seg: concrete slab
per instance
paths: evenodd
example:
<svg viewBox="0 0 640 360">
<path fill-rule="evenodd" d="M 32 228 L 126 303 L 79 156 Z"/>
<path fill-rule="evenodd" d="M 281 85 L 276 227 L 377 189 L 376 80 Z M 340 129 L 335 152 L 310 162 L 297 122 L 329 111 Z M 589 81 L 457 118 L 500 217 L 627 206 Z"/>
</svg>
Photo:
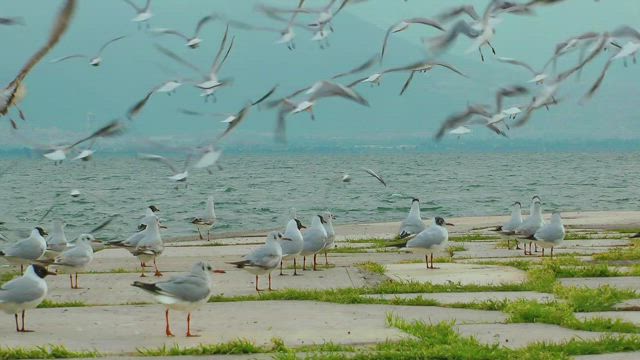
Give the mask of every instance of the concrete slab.
<svg viewBox="0 0 640 360">
<path fill-rule="evenodd" d="M 494 301 L 517 300 L 522 299 L 539 301 L 540 302 L 550 302 L 556 300 L 552 294 L 526 291 L 516 292 L 514 291 L 504 292 L 476 292 L 454 293 L 421 293 L 399 294 L 380 294 L 364 295 L 368 297 L 391 300 L 396 298 L 401 299 L 414 299 L 420 297 L 424 299 L 431 299 L 437 301 L 441 304 L 474 303 L 488 301 Z"/>
<path fill-rule="evenodd" d="M 620 320 L 633 323 L 633 324 L 640 325 L 640 311 L 607 311 L 605 312 L 574 313 L 576 317 L 581 320 L 588 320 L 596 318 L 602 318 L 614 320 Z"/>
<path fill-rule="evenodd" d="M 584 340 L 597 339 L 610 333 L 604 333 L 572 330 L 553 325 L 537 324 L 472 324 L 456 326 L 456 330 L 463 336 L 472 336 L 482 343 L 487 344 L 497 344 L 509 348 L 520 348 L 536 342 L 561 343 L 568 341 L 575 338 Z"/>
<path fill-rule="evenodd" d="M 593 355 L 587 355 L 577 356 L 572 359 L 577 360 L 635 360 L 640 359 L 640 352 L 626 352 L 622 353 L 612 353 Z"/>
<path fill-rule="evenodd" d="M 581 278 L 562 278 L 558 279 L 564 286 L 572 286 L 592 288 L 596 288 L 607 285 L 621 289 L 625 289 L 637 291 L 640 291 L 640 277 L 629 276 L 627 277 L 603 277 Z"/>
<path fill-rule="evenodd" d="M 86 274 L 79 274 L 79 284 L 84 289 L 70 289 L 68 276 L 64 275 L 47 278 L 50 290 L 48 298 L 56 302 L 81 301 L 86 304 L 101 305 L 135 304 L 152 302 L 151 298 L 142 291 L 131 286 L 134 281 L 153 282 L 176 275 L 178 273 L 164 272 L 165 276 L 161 278 L 150 277 L 140 278 L 138 273 Z M 353 268 L 338 267 L 311 271 L 300 272 L 303 276 L 279 276 L 276 270 L 273 274 L 273 289 L 293 288 L 300 289 L 324 289 L 354 287 L 361 287 L 365 285 L 363 274 Z M 242 270 L 223 266 L 227 273 L 214 275 L 214 295 L 234 296 L 255 294 L 255 277 Z M 260 277 L 260 287 L 267 287 L 267 277 Z M 292 274 L 294 270 L 284 270 L 288 274 Z"/>
<path fill-rule="evenodd" d="M 500 322 L 505 320 L 504 314 L 496 312 L 430 307 L 372 305 L 346 305 L 305 301 L 258 301 L 252 302 L 209 303 L 193 313 L 191 330 L 202 336 L 197 338 L 184 338 L 186 314 L 172 311 L 171 323 L 175 338 L 167 338 L 164 333 L 164 308 L 160 305 L 126 306 L 108 306 L 58 309 L 38 309 L 27 312 L 27 327 L 37 332 L 26 334 L 15 333 L 13 318 L 7 315 L 0 325 L 0 332 L 4 347 L 33 346 L 62 343 L 71 350 L 93 349 L 106 354 L 134 354 L 137 348 L 153 348 L 178 344 L 183 347 L 195 346 L 201 343 L 220 343 L 242 338 L 261 344 L 269 344 L 274 337 L 280 338 L 289 346 L 296 346 L 329 342 L 341 344 L 368 344 L 391 340 L 399 340 L 409 335 L 386 325 L 386 314 L 390 312 L 407 319 L 429 322 L 454 321 L 459 324 Z"/>
<path fill-rule="evenodd" d="M 501 266 L 470 264 L 447 263 L 435 264 L 439 269 L 431 270 L 427 270 L 424 263 L 416 263 L 414 264 L 391 264 L 386 266 L 387 270 L 385 274 L 391 279 L 401 281 L 412 281 L 439 284 L 447 284 L 451 282 L 455 283 L 459 282 L 464 285 L 472 284 L 479 285 L 490 285 L 522 283 L 526 280 L 526 272 L 511 267 Z"/>
<path fill-rule="evenodd" d="M 630 299 L 615 305 L 614 308 L 615 310 L 634 311 L 640 311 L 640 299 Z"/>
</svg>

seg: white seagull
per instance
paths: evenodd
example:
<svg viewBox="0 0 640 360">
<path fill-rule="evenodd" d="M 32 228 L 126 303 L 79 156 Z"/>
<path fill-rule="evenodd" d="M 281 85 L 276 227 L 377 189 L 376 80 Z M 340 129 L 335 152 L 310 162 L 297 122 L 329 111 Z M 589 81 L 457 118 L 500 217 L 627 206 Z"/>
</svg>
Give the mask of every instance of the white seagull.
<svg viewBox="0 0 640 360">
<path fill-rule="evenodd" d="M 414 235 L 419 233 L 425 229 L 426 227 L 424 223 L 421 218 L 420 206 L 419 199 L 413 198 L 409 214 L 408 215 L 405 220 L 402 221 L 400 228 L 398 232 L 398 238 L 402 239 L 407 237 L 410 235 Z"/>
<path fill-rule="evenodd" d="M 280 241 L 291 241 L 290 239 L 284 238 L 282 234 L 273 230 L 272 232 L 268 234 L 265 245 L 262 246 L 254 250 L 245 256 L 244 260 L 229 263 L 241 269 L 243 269 L 255 275 L 255 288 L 257 292 L 263 291 L 264 290 L 259 288 L 259 275 L 268 274 L 269 291 L 273 290 L 271 284 L 271 272 L 278 267 L 282 259 L 283 253 Z"/>
<path fill-rule="evenodd" d="M 518 240 L 524 243 L 529 243 L 529 250 L 528 253 L 525 245 L 524 252 L 525 255 L 531 255 L 531 240 L 534 239 L 533 237 L 536 232 L 546 224 L 542 215 L 541 204 L 539 197 L 535 196 L 532 199 L 532 203 L 531 207 L 530 214 L 515 231 L 516 234 L 523 236 L 523 238 Z"/>
<path fill-rule="evenodd" d="M 44 279 L 47 275 L 57 275 L 51 272 L 42 266 L 35 264 L 28 267 L 26 273 L 22 276 L 6 283 L 0 287 L 0 309 L 5 312 L 10 314 L 14 314 L 15 318 L 17 332 L 31 332 L 25 329 L 25 311 L 31 309 L 36 308 L 45 298 L 49 289 Z M 19 327 L 18 320 L 18 313 L 21 313 L 22 321 L 22 327 Z"/>
<path fill-rule="evenodd" d="M 199 36 L 200 32 L 204 26 L 209 22 L 216 19 L 218 17 L 215 15 L 207 15 L 199 20 L 196 26 L 193 36 L 189 36 L 181 32 L 175 30 L 169 29 L 153 29 L 152 31 L 161 35 L 172 35 L 180 37 L 186 41 L 185 45 L 192 49 L 198 48 L 203 40 Z"/>
<path fill-rule="evenodd" d="M 153 16 L 151 9 L 151 0 L 147 0 L 144 7 L 139 7 L 130 0 L 123 0 L 127 3 L 134 9 L 137 13 L 135 17 L 131 19 L 132 22 L 136 22 L 138 24 L 138 28 L 140 28 L 140 24 L 145 23 L 148 29 L 149 25 L 148 22 Z"/>
<path fill-rule="evenodd" d="M 208 196 L 206 204 L 206 208 L 202 216 L 196 217 L 190 222 L 196 226 L 201 240 L 204 239 L 202 232 L 205 231 L 207 232 L 207 240 L 210 241 L 210 230 L 216 222 L 216 217 L 214 207 L 214 200 L 213 196 Z"/>
<path fill-rule="evenodd" d="M 566 232 L 559 212 L 554 212 L 549 223 L 541 227 L 534 235 L 537 245 L 542 246 L 542 256 L 544 256 L 544 248 L 550 248 L 551 259 L 553 256 L 553 249 L 561 244 L 565 237 Z"/>
<path fill-rule="evenodd" d="M 23 273 L 25 265 L 30 265 L 43 256 L 46 253 L 47 245 L 43 236 L 49 235 L 42 227 L 36 227 L 31 232 L 30 236 L 24 239 L 22 239 L 0 250 L 0 257 L 3 258 L 11 264 L 20 265 L 21 273 Z"/>
<path fill-rule="evenodd" d="M 396 245 L 396 247 L 401 247 L 415 253 L 421 253 L 425 254 L 425 260 L 427 269 L 436 269 L 433 264 L 433 252 L 444 248 L 448 240 L 448 232 L 445 225 L 453 226 L 453 224 L 445 222 L 445 220 L 441 217 L 435 217 L 432 225 L 422 231 L 403 245 Z M 431 265 L 429 268 L 429 256 L 430 258 Z"/>
<path fill-rule="evenodd" d="M 283 255 L 280 264 L 280 275 L 283 275 L 282 269 L 283 261 L 286 260 L 293 260 L 294 270 L 294 276 L 297 276 L 297 264 L 296 257 L 300 255 L 304 245 L 303 234 L 302 236 L 301 230 L 307 228 L 294 216 L 287 224 L 283 237 L 290 239 L 292 241 L 287 241 L 281 242 L 281 246 Z"/>
<path fill-rule="evenodd" d="M 166 306 L 165 315 L 166 325 L 165 334 L 169 337 L 174 336 L 170 329 L 169 316 L 169 309 L 173 310 L 188 311 L 186 337 L 198 336 L 192 334 L 190 330 L 191 312 L 207 302 L 212 292 L 212 284 L 211 273 L 224 273 L 224 270 L 213 270 L 211 266 L 203 262 L 199 262 L 194 264 L 189 274 L 154 283 L 144 283 L 136 281 L 131 285 L 137 287 L 153 295 L 156 301 Z"/>
<path fill-rule="evenodd" d="M 313 255 L 313 270 L 317 271 L 317 253 L 323 250 L 328 237 L 328 236 L 323 224 L 327 223 L 326 222 L 322 215 L 317 215 L 312 217 L 311 226 L 303 234 L 303 241 L 304 239 L 303 249 L 300 254 L 303 256 L 303 266 L 302 270 L 306 270 L 306 257 L 312 255 Z"/>
<path fill-rule="evenodd" d="M 127 36 L 119 36 L 108 41 L 100 48 L 95 56 L 90 56 L 83 54 L 76 54 L 63 57 L 52 60 L 51 63 L 56 63 L 70 59 L 77 58 L 89 58 L 89 65 L 96 67 L 100 66 L 103 60 L 102 55 L 103 51 L 110 45 L 113 43 L 126 37 Z"/>
<path fill-rule="evenodd" d="M 336 219 L 335 215 L 328 211 L 325 211 L 322 216 L 324 220 L 325 218 L 325 223 L 322 224 L 327 234 L 327 238 L 323 247 L 325 258 L 325 265 L 329 265 L 328 260 L 327 252 L 333 248 L 335 243 L 335 231 L 332 222 L 332 220 Z"/>
</svg>

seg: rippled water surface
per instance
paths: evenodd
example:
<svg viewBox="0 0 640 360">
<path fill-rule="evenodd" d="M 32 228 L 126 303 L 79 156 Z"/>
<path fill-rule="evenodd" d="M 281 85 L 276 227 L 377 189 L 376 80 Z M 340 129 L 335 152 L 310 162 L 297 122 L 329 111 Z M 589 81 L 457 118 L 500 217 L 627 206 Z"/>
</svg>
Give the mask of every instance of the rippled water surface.
<svg viewBox="0 0 640 360">
<path fill-rule="evenodd" d="M 538 194 L 543 198 L 545 210 L 638 210 L 640 203 L 640 153 L 597 153 L 491 154 L 442 154 L 404 153 L 365 155 L 227 155 L 220 163 L 223 169 L 210 174 L 194 170 L 189 177 L 189 188 L 176 190 L 168 178 L 170 172 L 164 166 L 131 158 L 98 158 L 90 163 L 68 162 L 58 166 L 43 159 L 20 160 L 15 166 L 12 160 L 0 160 L 0 170 L 12 167 L 0 179 L 0 220 L 5 222 L 4 233 L 31 228 L 55 202 L 55 207 L 43 222 L 48 229 L 53 218 L 62 218 L 67 224 L 68 238 L 86 231 L 114 213 L 121 215 L 100 235 L 111 238 L 126 237 L 131 234 L 146 205 L 153 204 L 161 209 L 161 217 L 169 228 L 166 236 L 184 235 L 196 232 L 187 221 L 203 210 L 207 194 L 215 196 L 217 221 L 216 232 L 240 231 L 284 226 L 291 207 L 295 207 L 304 222 L 321 210 L 330 209 L 337 215 L 339 223 L 397 221 L 405 216 L 413 196 L 420 198 L 424 216 L 440 215 L 449 216 L 503 214 L 515 199 L 527 203 L 531 195 Z M 386 188 L 364 172 L 361 167 L 373 168 L 389 183 Z M 344 172 L 351 174 L 353 181 L 345 184 L 339 180 Z M 83 192 L 77 199 L 68 195 L 73 188 Z"/>
</svg>

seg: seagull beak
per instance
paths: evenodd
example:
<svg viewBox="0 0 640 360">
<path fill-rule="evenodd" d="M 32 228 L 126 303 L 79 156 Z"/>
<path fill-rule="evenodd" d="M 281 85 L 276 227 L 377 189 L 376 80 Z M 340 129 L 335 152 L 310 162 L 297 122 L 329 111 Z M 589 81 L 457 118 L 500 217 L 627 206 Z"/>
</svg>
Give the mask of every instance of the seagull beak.
<svg viewBox="0 0 640 360">
<path fill-rule="evenodd" d="M 55 272 L 49 271 L 47 268 L 47 273 L 45 274 L 52 276 L 56 276 L 57 274 L 57 272 Z"/>
<path fill-rule="evenodd" d="M 282 237 L 281 240 L 290 241 L 292 241 L 292 239 L 284 237 Z"/>
<path fill-rule="evenodd" d="M 446 222 L 448 223 L 445 223 L 445 225 L 452 226 L 456 226 L 454 224 L 450 223 Z"/>
<path fill-rule="evenodd" d="M 217 269 L 210 271 L 213 273 L 225 274 L 226 272 L 225 270 Z"/>
<path fill-rule="evenodd" d="M 159 228 L 163 229 L 167 229 L 169 228 L 165 225 L 160 224 L 159 227 Z"/>
</svg>

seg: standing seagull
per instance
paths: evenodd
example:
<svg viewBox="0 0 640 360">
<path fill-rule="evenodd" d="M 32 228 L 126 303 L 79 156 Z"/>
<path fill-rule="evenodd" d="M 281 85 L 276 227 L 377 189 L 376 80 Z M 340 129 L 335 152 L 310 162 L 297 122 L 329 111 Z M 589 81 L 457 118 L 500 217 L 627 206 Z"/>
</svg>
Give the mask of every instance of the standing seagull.
<svg viewBox="0 0 640 360">
<path fill-rule="evenodd" d="M 207 231 L 207 241 L 211 240 L 210 239 L 210 230 L 214 225 L 216 221 L 216 217 L 214 209 L 214 201 L 213 196 L 209 196 L 207 200 L 205 212 L 204 212 L 203 216 L 195 218 L 190 222 L 196 226 L 201 240 L 204 239 L 201 231 Z"/>
<path fill-rule="evenodd" d="M 131 21 L 138 23 L 138 29 L 140 29 L 141 23 L 145 23 L 147 28 L 149 27 L 148 20 L 153 17 L 150 6 L 151 6 L 151 0 L 147 0 L 144 7 L 139 7 L 130 0 L 123 0 L 128 4 L 135 10 L 137 14 Z"/>
<path fill-rule="evenodd" d="M 297 276 L 297 263 L 296 258 L 302 251 L 304 244 L 303 236 L 300 230 L 306 228 L 295 216 L 288 222 L 283 236 L 291 240 L 292 241 L 286 241 L 281 243 L 282 253 L 282 259 L 280 263 L 280 275 L 283 275 L 282 269 L 283 261 L 293 259 L 294 271 L 294 276 Z"/>
<path fill-rule="evenodd" d="M 453 224 L 445 222 L 445 220 L 441 217 L 435 217 L 431 226 L 427 228 L 403 245 L 397 245 L 395 246 L 405 248 L 415 253 L 425 253 L 425 260 L 427 269 L 436 269 L 433 264 L 433 252 L 443 248 L 446 244 L 448 240 L 448 232 L 445 225 L 454 226 Z M 430 258 L 431 265 L 429 268 L 429 256 Z"/>
<path fill-rule="evenodd" d="M 0 287 L 0 309 L 9 314 L 14 314 L 15 318 L 17 332 L 32 332 L 25 329 L 25 310 L 36 308 L 43 301 L 47 294 L 48 288 L 44 278 L 48 275 L 57 275 L 51 272 L 42 266 L 35 264 L 28 267 L 26 273 L 21 277 L 12 280 Z M 19 327 L 18 320 L 18 313 L 21 313 L 22 321 L 22 327 Z"/>
<path fill-rule="evenodd" d="M 327 223 L 326 222 L 322 215 L 317 215 L 312 218 L 311 227 L 303 233 L 303 241 L 304 239 L 303 249 L 300 254 L 303 256 L 303 270 L 306 270 L 306 256 L 313 255 L 313 270 L 317 271 L 317 253 L 323 249 L 327 240 L 328 236 L 323 224 Z"/>
<path fill-rule="evenodd" d="M 161 255 L 164 249 L 164 244 L 160 235 L 159 222 L 158 217 L 152 216 L 154 217 L 146 217 L 145 220 L 146 229 L 138 233 L 143 235 L 142 236 L 133 251 L 132 254 L 138 258 L 142 264 L 146 264 L 152 260 L 154 265 L 155 273 L 153 274 L 157 277 L 161 277 L 162 275 L 158 268 L 156 261 L 157 257 Z M 141 277 L 144 277 L 144 267 L 142 267 L 142 272 Z"/>
<path fill-rule="evenodd" d="M 511 235 L 515 234 L 516 229 L 523 223 L 521 207 L 522 207 L 521 202 L 517 201 L 512 205 L 511 219 L 501 226 L 497 226 L 496 230 L 506 235 Z M 516 239 L 516 249 L 519 249 L 518 243 Z M 508 242 L 507 246 L 509 246 L 509 239 Z"/>
<path fill-rule="evenodd" d="M 531 210 L 530 214 L 515 231 L 515 233 L 523 236 L 522 242 L 525 243 L 524 254 L 527 255 L 531 255 L 531 240 L 533 240 L 536 232 L 546 224 L 542 216 L 541 203 L 540 199 L 535 195 L 532 200 Z M 529 245 L 529 251 L 527 252 L 526 246 L 527 242 Z"/>
<path fill-rule="evenodd" d="M 45 254 L 47 246 L 44 236 L 48 235 L 46 231 L 40 227 L 36 227 L 31 232 L 30 236 L 8 246 L 0 251 L 0 256 L 12 264 L 16 265 L 20 265 L 21 275 L 24 271 L 24 265 L 29 265 L 40 258 Z"/>
<path fill-rule="evenodd" d="M 336 218 L 331 212 L 327 211 L 323 213 L 323 218 L 326 221 L 323 226 L 327 234 L 327 238 L 325 244 L 323 248 L 325 257 L 325 265 L 329 265 L 328 260 L 327 252 L 334 247 L 335 241 L 335 231 L 332 222 L 332 220 Z"/>
<path fill-rule="evenodd" d="M 559 246 L 565 237 L 565 230 L 562 221 L 561 216 L 559 212 L 552 213 L 551 221 L 547 224 L 542 227 L 534 233 L 534 238 L 536 239 L 536 243 L 542 247 L 542 255 L 544 258 L 544 248 L 550 248 L 551 259 L 553 256 L 553 251 L 554 247 Z"/>
<path fill-rule="evenodd" d="M 63 221 L 59 220 L 54 220 L 52 226 L 51 234 L 46 238 L 47 250 L 54 253 L 58 253 L 64 251 L 68 246 L 68 241 L 63 228 L 67 225 Z"/>
<path fill-rule="evenodd" d="M 95 238 L 90 234 L 81 234 L 76 243 L 76 245 L 64 251 L 59 255 L 55 259 L 50 265 L 55 266 L 61 266 L 70 269 L 69 276 L 71 289 L 81 289 L 78 285 L 78 272 L 83 270 L 93 259 L 94 252 L 91 243 L 95 241 Z M 72 272 L 75 272 L 75 285 L 72 276 Z"/>
<path fill-rule="evenodd" d="M 127 36 L 119 36 L 108 41 L 101 47 L 96 55 L 92 57 L 84 54 L 76 54 L 63 57 L 52 60 L 51 63 L 56 63 L 70 59 L 75 58 L 89 58 L 89 65 L 96 67 L 100 66 L 103 60 L 101 56 L 103 51 L 111 44 L 126 37 Z"/>
<path fill-rule="evenodd" d="M 165 314 L 166 326 L 165 332 L 167 337 L 174 336 L 170 329 L 169 318 L 169 310 L 188 311 L 187 322 L 187 337 L 198 336 L 192 334 L 190 330 L 191 312 L 207 302 L 212 292 L 212 284 L 211 273 L 225 273 L 221 270 L 213 270 L 211 266 L 203 262 L 199 262 L 193 265 L 193 266 L 190 274 L 172 278 L 168 280 L 157 282 L 152 284 L 135 281 L 132 286 L 137 287 L 153 295 L 158 302 L 166 306 Z"/>
<path fill-rule="evenodd" d="M 283 254 L 280 242 L 281 240 L 290 241 L 292 239 L 284 238 L 280 232 L 272 231 L 267 237 L 266 244 L 254 250 L 250 253 L 246 255 L 244 260 L 228 263 L 236 266 L 238 268 L 243 269 L 255 275 L 255 288 L 257 292 L 263 291 L 264 290 L 259 288 L 259 275 L 268 274 L 268 279 L 269 285 L 268 290 L 272 291 L 272 286 L 271 272 L 278 267 L 282 259 Z"/>
<path fill-rule="evenodd" d="M 67 0 L 58 15 L 54 26 L 47 41 L 27 62 L 22 68 L 14 79 L 5 87 L 0 89 L 0 116 L 6 115 L 10 107 L 16 107 L 23 100 L 26 95 L 26 87 L 22 83 L 28 74 L 33 68 L 59 41 L 67 29 L 71 21 L 76 5 L 76 0 Z M 15 121 L 11 120 L 12 128 L 17 128 Z M 18 109 L 20 113 L 20 117 L 24 119 L 22 112 Z"/>
<path fill-rule="evenodd" d="M 398 234 L 398 238 L 400 239 L 408 237 L 410 235 L 414 235 L 419 233 L 425 229 L 426 227 L 424 223 L 421 218 L 420 206 L 419 199 L 413 198 L 410 211 L 408 215 L 404 221 L 402 221 Z"/>
</svg>

